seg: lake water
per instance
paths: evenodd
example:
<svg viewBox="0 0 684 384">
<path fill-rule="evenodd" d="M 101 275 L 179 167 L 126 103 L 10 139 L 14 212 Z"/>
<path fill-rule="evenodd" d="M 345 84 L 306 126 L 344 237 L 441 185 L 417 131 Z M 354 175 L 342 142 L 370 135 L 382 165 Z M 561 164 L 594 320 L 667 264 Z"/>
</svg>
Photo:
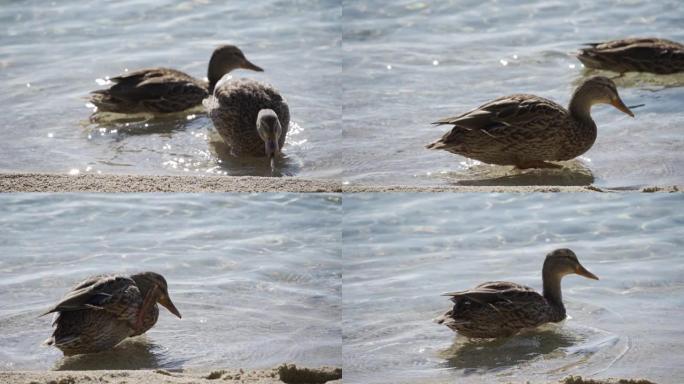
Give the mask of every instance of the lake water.
<svg viewBox="0 0 684 384">
<path fill-rule="evenodd" d="M 228 43 L 237 44 L 251 61 L 265 69 L 263 73 L 239 70 L 232 74 L 237 77 L 248 77 L 272 83 L 289 102 L 293 124 L 284 151 L 286 158 L 278 165 L 277 174 L 310 177 L 333 177 L 341 172 L 334 152 L 340 135 L 341 1 L 213 1 L 203 0 L 173 1 L 131 1 L 94 5 L 78 1 L 29 1 L 5 3 L 0 9 L 0 103 L 5 109 L 2 131 L 5 138 L 0 144 L 0 171 L 80 172 L 142 174 L 190 174 L 271 175 L 268 163 L 262 159 L 238 160 L 231 157 L 206 114 L 192 114 L 177 121 L 158 121 L 136 124 L 94 124 L 89 122 L 90 109 L 85 106 L 88 93 L 101 87 L 96 81 L 130 70 L 154 66 L 172 67 L 198 77 L 205 77 L 209 58 L 215 46 Z"/>
<path fill-rule="evenodd" d="M 309 366 L 341 366 L 341 281 L 340 250 L 341 200 L 337 195 L 251 194 L 192 195 L 178 194 L 91 195 L 87 194 L 20 194 L 0 196 L 0 370 L 154 368 L 219 368 L 224 367 L 269 368 L 287 361 Z M 58 349 L 40 345 L 51 333 L 51 316 L 36 317 L 58 300 L 76 283 L 91 275 L 109 272 L 132 273 L 145 270 L 160 272 L 168 280 L 170 296 L 184 317 L 180 320 L 161 307 L 159 321 L 144 337 L 129 339 L 112 352 L 64 358 Z"/>
<path fill-rule="evenodd" d="M 680 326 L 684 310 L 684 220 L 682 195 L 510 194 L 367 194 L 344 196 L 343 271 L 343 354 L 345 383 L 472 383 L 547 382 L 570 375 L 597 377 L 644 377 L 660 383 L 678 383 L 684 375 L 684 332 Z M 541 290 L 541 268 L 545 254 L 562 246 L 573 249 L 584 266 L 601 278 L 597 281 L 572 275 L 563 280 L 563 298 L 570 317 L 564 323 L 498 341 L 470 342 L 431 320 L 452 307 L 451 302 L 440 293 L 468 289 L 482 282 L 494 280 L 514 281 Z"/>
<path fill-rule="evenodd" d="M 482 1 L 355 0 L 285 1 L 280 0 L 215 2 L 205 0 L 167 1 L 127 1 L 94 6 L 76 1 L 27 1 L 4 4 L 0 9 L 0 102 L 7 111 L 2 127 L 5 139 L 0 144 L 0 170 L 75 173 L 282 175 L 333 178 L 356 184 L 444 185 L 449 184 L 562 184 L 628 188 L 657 184 L 681 184 L 684 179 L 684 152 L 680 133 L 684 120 L 684 76 L 629 75 L 618 80 L 621 95 L 628 105 L 642 104 L 633 119 L 608 106 L 596 106 L 593 112 L 600 130 L 594 148 L 561 171 L 514 171 L 507 167 L 486 166 L 446 152 L 425 150 L 424 145 L 440 137 L 448 128 L 430 126 L 430 122 L 471 109 L 500 95 L 523 92 L 534 93 L 566 104 L 573 88 L 587 74 L 571 54 L 584 43 L 633 35 L 658 36 L 684 41 L 684 8 L 681 1 L 620 0 L 531 2 L 522 5 L 516 0 Z M 267 70 L 263 73 L 240 70 L 233 75 L 272 82 L 290 102 L 293 124 L 284 150 L 286 157 L 273 173 L 263 159 L 235 159 L 228 153 L 207 116 L 198 113 L 176 120 L 131 124 L 89 123 L 85 97 L 105 77 L 148 66 L 174 67 L 199 77 L 205 76 L 208 59 L 215 45 L 237 43 L 251 60 Z"/>
<path fill-rule="evenodd" d="M 440 185 L 449 184 L 595 184 L 600 186 L 633 188 L 644 185 L 681 183 L 684 179 L 684 156 L 681 129 L 684 124 L 684 76 L 629 75 L 618 81 L 619 92 L 627 105 L 646 104 L 634 110 L 636 118 L 631 118 L 609 106 L 595 106 L 592 111 L 598 126 L 598 139 L 593 147 L 565 171 L 530 171 L 519 174 L 508 167 L 479 166 L 463 157 L 440 151 L 428 151 L 424 146 L 442 136 L 449 127 L 432 127 L 430 123 L 441 118 L 463 113 L 497 97 L 515 93 L 533 93 L 567 105 L 574 86 L 587 74 L 572 54 L 585 43 L 631 36 L 659 36 L 684 42 L 684 4 L 680 1 L 621 0 L 520 2 L 515 0 L 401 1 L 360 0 L 344 2 L 343 13 L 343 145 L 343 181 L 364 184 Z"/>
</svg>

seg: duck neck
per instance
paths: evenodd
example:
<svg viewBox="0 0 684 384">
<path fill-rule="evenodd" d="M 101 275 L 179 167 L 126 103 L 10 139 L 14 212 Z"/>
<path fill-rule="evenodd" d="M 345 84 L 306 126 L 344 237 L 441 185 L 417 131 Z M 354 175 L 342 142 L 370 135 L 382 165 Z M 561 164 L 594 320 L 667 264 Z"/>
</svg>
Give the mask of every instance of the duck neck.
<svg viewBox="0 0 684 384">
<path fill-rule="evenodd" d="M 207 76 L 208 80 L 208 93 L 212 94 L 216 85 L 222 77 L 226 74 L 230 72 L 234 69 L 224 63 L 221 63 L 220 60 L 213 56 L 212 57 L 209 63 Z"/>
<path fill-rule="evenodd" d="M 543 296 L 554 310 L 554 317 L 559 321 L 565 318 L 566 311 L 562 301 L 561 282 L 562 276 L 545 269 L 543 272 Z"/>
<path fill-rule="evenodd" d="M 575 120 L 580 122 L 584 125 L 595 126 L 590 114 L 592 103 L 587 93 L 583 92 L 583 88 L 579 87 L 573 94 L 570 101 L 568 111 L 569 109 L 570 114 Z"/>
<path fill-rule="evenodd" d="M 573 151 L 567 155 L 568 159 L 576 157 L 582 154 L 591 148 L 595 141 L 597 136 L 597 128 L 595 123 L 591 117 L 590 113 L 592 102 L 588 94 L 581 87 L 573 94 L 568 108 L 572 121 L 570 134 L 576 145 Z"/>
<path fill-rule="evenodd" d="M 216 65 L 211 66 L 213 62 L 210 62 L 210 63 L 207 76 L 208 80 L 208 94 L 212 94 L 216 85 L 220 79 L 221 79 L 224 74 L 224 72 L 220 71 L 216 66 Z"/>
</svg>

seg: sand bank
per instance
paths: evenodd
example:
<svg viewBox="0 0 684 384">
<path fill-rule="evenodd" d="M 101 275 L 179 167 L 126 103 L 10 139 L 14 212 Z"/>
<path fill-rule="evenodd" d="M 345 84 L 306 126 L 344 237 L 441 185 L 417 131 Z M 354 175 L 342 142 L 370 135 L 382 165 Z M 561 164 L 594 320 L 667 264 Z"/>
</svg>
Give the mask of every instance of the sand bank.
<svg viewBox="0 0 684 384">
<path fill-rule="evenodd" d="M 260 177 L 244 176 L 240 177 L 224 176 L 161 176 L 127 175 L 85 174 L 76 175 L 29 173 L 5 173 L 0 175 L 0 192 L 341 192 L 341 183 L 331 180 L 313 180 L 290 177 Z"/>
<path fill-rule="evenodd" d="M 266 384 L 342 384 L 342 369 L 326 367 L 310 369 L 297 367 L 293 365 L 284 365 L 277 368 L 262 370 L 247 370 L 237 369 L 219 370 L 208 372 L 191 371 L 181 372 L 171 372 L 164 370 L 74 371 L 46 371 L 0 372 L 0 382 L 11 384 L 78 384 L 82 383 L 115 384 L 192 384 L 225 383 Z M 557 382 L 551 382 L 547 384 L 657 384 L 648 380 L 642 379 L 584 379 L 580 377 L 569 377 Z"/>
<path fill-rule="evenodd" d="M 341 384 L 342 371 L 338 368 L 325 367 L 317 368 L 303 368 L 292 365 L 283 365 L 277 368 L 260 370 L 227 369 L 207 372 L 195 371 L 172 372 L 164 370 L 126 370 L 96 371 L 12 371 L 0 372 L 0 383 L 17 384 L 78 384 L 82 383 L 115 384 L 155 384 L 170 383 L 181 384 L 228 383 L 271 384 L 313 384 L 332 383 Z"/>
<path fill-rule="evenodd" d="M 433 186 L 371 185 L 344 184 L 334 180 L 318 179 L 303 179 L 295 177 L 281 177 L 277 178 L 246 176 L 239 177 L 229 176 L 167 176 L 87 174 L 76 175 L 29 173 L 2 173 L 0 177 L 0 192 L 347 192 L 351 193 L 362 192 L 502 192 L 522 193 L 537 192 L 622 192 L 626 191 L 647 192 L 677 192 L 683 190 L 683 186 L 652 186 L 631 190 L 601 188 L 593 186 L 470 186 L 455 185 Z"/>
</svg>

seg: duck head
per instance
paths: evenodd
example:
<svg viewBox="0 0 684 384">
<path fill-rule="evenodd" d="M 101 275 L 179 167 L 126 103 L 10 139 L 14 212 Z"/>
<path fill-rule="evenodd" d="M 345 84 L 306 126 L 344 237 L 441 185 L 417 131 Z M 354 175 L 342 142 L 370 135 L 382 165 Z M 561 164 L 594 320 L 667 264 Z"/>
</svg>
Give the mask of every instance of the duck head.
<svg viewBox="0 0 684 384">
<path fill-rule="evenodd" d="M 152 300 L 168 309 L 173 314 L 179 318 L 182 318 L 180 313 L 171 300 L 169 296 L 167 282 L 162 275 L 152 272 L 144 272 L 130 276 L 135 281 L 137 286 L 145 300 Z"/>
<path fill-rule="evenodd" d="M 600 279 L 580 264 L 577 257 L 573 251 L 569 249 L 556 249 L 547 255 L 543 267 L 543 275 L 553 276 L 557 278 L 561 278 L 566 275 L 575 274 L 591 279 L 598 280 Z"/>
<path fill-rule="evenodd" d="M 587 79 L 577 87 L 571 100 L 570 110 L 584 114 L 588 114 L 592 105 L 597 104 L 609 104 L 613 106 L 617 109 L 634 118 L 633 112 L 624 104 L 619 95 L 615 83 L 607 77 L 599 76 L 594 76 Z"/>
<path fill-rule="evenodd" d="M 222 45 L 215 49 L 211 57 L 208 69 L 209 89 L 212 93 L 215 85 L 224 75 L 236 69 L 245 69 L 262 72 L 262 68 L 250 62 L 239 48 L 233 45 Z"/>
<path fill-rule="evenodd" d="M 280 148 L 279 143 L 282 132 L 282 127 L 276 113 L 270 109 L 261 109 L 258 114 L 256 123 L 257 127 L 257 131 L 260 137 L 264 142 L 266 156 L 271 159 L 280 154 Z"/>
</svg>

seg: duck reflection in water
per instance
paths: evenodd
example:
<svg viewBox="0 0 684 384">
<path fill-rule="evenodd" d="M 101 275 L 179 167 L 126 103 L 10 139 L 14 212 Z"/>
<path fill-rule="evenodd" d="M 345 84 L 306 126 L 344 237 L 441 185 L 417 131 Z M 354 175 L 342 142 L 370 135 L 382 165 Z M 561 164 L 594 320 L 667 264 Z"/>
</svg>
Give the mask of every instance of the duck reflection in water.
<svg viewBox="0 0 684 384">
<path fill-rule="evenodd" d="M 457 337 L 450 347 L 440 352 L 439 356 L 445 359 L 443 367 L 462 370 L 469 374 L 512 367 L 523 363 L 530 362 L 541 357 L 563 353 L 564 349 L 580 342 L 580 337 L 571 333 L 561 332 L 552 328 L 560 328 L 556 325 L 548 325 L 544 328 L 521 333 L 508 338 L 498 339 L 468 339 Z"/>
</svg>

